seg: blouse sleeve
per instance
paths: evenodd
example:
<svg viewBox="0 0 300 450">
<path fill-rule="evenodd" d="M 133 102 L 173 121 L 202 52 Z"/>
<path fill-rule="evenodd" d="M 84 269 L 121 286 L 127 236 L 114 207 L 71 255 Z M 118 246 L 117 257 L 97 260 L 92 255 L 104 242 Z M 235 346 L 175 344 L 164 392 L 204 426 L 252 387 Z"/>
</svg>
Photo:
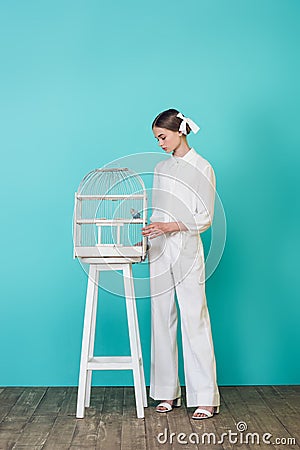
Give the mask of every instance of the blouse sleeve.
<svg viewBox="0 0 300 450">
<path fill-rule="evenodd" d="M 211 226 L 213 218 L 214 210 L 215 195 L 216 185 L 216 180 L 215 176 L 214 171 L 211 165 L 207 165 L 204 169 L 200 176 L 200 180 L 197 191 L 195 204 L 196 206 L 195 210 L 192 215 L 187 221 L 182 221 L 189 231 L 201 233 L 207 230 Z"/>
</svg>

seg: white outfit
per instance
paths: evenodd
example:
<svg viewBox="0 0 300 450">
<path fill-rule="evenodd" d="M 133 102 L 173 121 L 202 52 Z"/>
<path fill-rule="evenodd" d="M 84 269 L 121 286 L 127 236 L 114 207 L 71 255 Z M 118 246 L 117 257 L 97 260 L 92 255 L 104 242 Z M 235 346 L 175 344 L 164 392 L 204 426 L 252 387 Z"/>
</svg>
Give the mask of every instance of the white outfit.
<svg viewBox="0 0 300 450">
<path fill-rule="evenodd" d="M 184 223 L 188 231 L 171 233 L 150 240 L 151 246 L 149 252 L 152 324 L 151 347 L 151 367 L 150 396 L 156 400 L 175 399 L 181 395 L 178 373 L 177 334 L 177 311 L 174 295 L 176 291 L 180 312 L 187 401 L 187 406 L 217 406 L 221 403 L 216 380 L 216 367 L 209 315 L 206 302 L 204 256 L 202 242 L 199 234 L 210 227 L 213 215 L 215 192 L 215 176 L 211 165 L 191 148 L 186 155 L 180 158 L 172 156 L 168 159 L 157 164 L 155 168 L 152 197 L 153 213 L 150 222 L 171 222 L 178 221 Z"/>
</svg>

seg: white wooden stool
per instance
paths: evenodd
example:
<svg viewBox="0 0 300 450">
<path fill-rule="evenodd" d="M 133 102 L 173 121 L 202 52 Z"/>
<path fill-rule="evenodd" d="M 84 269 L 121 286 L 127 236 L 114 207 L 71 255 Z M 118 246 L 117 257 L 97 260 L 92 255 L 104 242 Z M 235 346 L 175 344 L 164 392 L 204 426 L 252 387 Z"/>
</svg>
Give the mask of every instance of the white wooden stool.
<svg viewBox="0 0 300 450">
<path fill-rule="evenodd" d="M 76 418 L 84 418 L 85 407 L 90 407 L 90 400 L 92 376 L 92 370 L 132 370 L 133 374 L 137 415 L 138 418 L 144 418 L 144 407 L 147 407 L 147 401 L 142 354 L 134 289 L 134 285 L 132 275 L 132 262 L 128 262 L 123 259 L 111 258 L 109 263 L 103 259 L 102 264 L 100 258 L 86 258 L 85 262 L 90 263 L 87 291 L 85 311 L 82 344 L 80 370 L 77 403 L 77 407 Z M 108 357 L 94 356 L 94 346 L 98 297 L 98 290 L 99 272 L 106 270 L 122 270 L 123 274 L 130 345 L 130 356 L 112 356 Z"/>
</svg>

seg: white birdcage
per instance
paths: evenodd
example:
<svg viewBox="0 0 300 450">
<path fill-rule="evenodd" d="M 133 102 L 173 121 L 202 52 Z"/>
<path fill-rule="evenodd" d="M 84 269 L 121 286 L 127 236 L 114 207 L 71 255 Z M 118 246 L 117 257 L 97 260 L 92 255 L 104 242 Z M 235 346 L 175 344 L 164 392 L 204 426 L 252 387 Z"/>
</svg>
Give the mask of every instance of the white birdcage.
<svg viewBox="0 0 300 450">
<path fill-rule="evenodd" d="M 136 258 L 141 261 L 145 259 L 147 248 L 147 239 L 141 235 L 142 228 L 147 222 L 147 197 L 144 183 L 140 176 L 129 168 L 104 168 L 93 170 L 84 177 L 75 195 L 74 220 L 73 236 L 74 240 L 74 256 L 84 259 L 91 258 Z"/>
</svg>

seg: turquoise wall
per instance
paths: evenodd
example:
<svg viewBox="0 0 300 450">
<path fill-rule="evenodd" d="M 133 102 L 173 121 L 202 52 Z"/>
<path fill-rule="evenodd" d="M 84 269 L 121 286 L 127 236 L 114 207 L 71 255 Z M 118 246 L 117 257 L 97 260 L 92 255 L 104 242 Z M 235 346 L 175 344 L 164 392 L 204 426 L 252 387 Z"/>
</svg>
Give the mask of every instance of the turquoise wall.
<svg viewBox="0 0 300 450">
<path fill-rule="evenodd" d="M 72 220 L 74 192 L 85 173 L 126 155 L 160 151 L 151 133 L 150 125 L 157 112 L 174 106 L 200 124 L 201 131 L 189 141 L 215 168 L 218 190 L 226 212 L 227 238 L 224 254 L 217 269 L 207 282 L 207 297 L 210 310 L 220 385 L 255 384 L 286 384 L 299 382 L 299 291 L 298 286 L 299 212 L 296 179 L 299 173 L 299 24 L 300 2 L 295 0 L 242 0 L 138 1 L 28 1 L 0 2 L 0 42 L 1 254 L 1 295 L 0 336 L 1 358 L 0 385 L 77 385 L 87 276 L 78 262 L 72 259 Z M 125 354 L 129 351 L 123 299 L 103 290 L 97 336 L 96 351 L 100 354 Z M 146 374 L 149 384 L 150 318 L 150 299 L 138 299 L 138 305 Z M 129 372 L 102 372 L 93 377 L 96 384 L 126 385 L 133 383 Z M 134 268 L 137 274 L 146 274 L 148 269 L 146 264 Z"/>
</svg>

